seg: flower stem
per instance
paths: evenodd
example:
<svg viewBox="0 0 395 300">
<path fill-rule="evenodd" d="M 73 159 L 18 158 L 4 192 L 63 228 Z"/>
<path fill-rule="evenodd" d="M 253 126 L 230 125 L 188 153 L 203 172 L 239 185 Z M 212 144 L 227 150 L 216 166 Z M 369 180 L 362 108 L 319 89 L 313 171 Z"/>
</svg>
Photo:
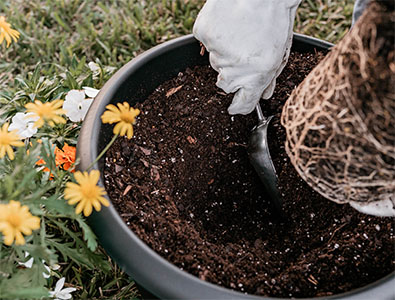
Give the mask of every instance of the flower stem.
<svg viewBox="0 0 395 300">
<path fill-rule="evenodd" d="M 106 146 L 93 162 L 87 167 L 85 171 L 87 171 L 96 163 L 97 163 L 108 150 L 115 141 L 118 136 L 118 134 L 114 134 L 113 138 L 112 139 Z"/>
</svg>

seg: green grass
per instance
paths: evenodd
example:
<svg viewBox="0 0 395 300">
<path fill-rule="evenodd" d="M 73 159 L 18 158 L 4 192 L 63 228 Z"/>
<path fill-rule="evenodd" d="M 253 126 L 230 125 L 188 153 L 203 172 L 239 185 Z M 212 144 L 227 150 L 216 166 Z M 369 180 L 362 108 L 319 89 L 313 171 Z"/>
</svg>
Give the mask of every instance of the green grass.
<svg viewBox="0 0 395 300">
<path fill-rule="evenodd" d="M 7 72 L 8 76 L 2 76 L 0 82 L 10 81 L 17 74 L 24 74 L 35 69 L 37 64 L 44 66 L 43 75 L 56 74 L 61 68 L 68 67 L 71 57 L 75 56 L 78 60 L 85 57 L 87 61 L 94 61 L 98 60 L 104 65 L 119 68 L 133 57 L 156 44 L 181 35 L 191 32 L 194 20 L 202 1 L 193 0 L 189 1 L 116 1 L 46 0 L 48 1 L 36 0 L 27 1 L 19 0 L 0 2 L 0 13 L 6 15 L 8 21 L 22 34 L 19 42 L 3 53 L 0 62 L 1 75 Z"/>
<path fill-rule="evenodd" d="M 8 117 L 18 110 L 29 98 L 39 96 L 43 98 L 61 95 L 68 89 L 77 88 L 84 84 L 100 88 L 112 74 L 135 56 L 157 44 L 181 35 L 191 33 L 194 21 L 200 8 L 204 5 L 204 0 L 110 0 L 104 1 L 90 0 L 0 0 L 0 15 L 6 16 L 8 22 L 22 34 L 19 41 L 6 48 L 4 42 L 0 47 L 0 112 L 6 110 L 4 116 Z M 66 277 L 66 282 L 79 289 L 73 296 L 78 299 L 128 299 L 137 297 L 138 293 L 131 279 L 124 273 L 108 258 L 110 269 L 106 271 L 99 269 L 87 272 L 85 268 L 69 262 L 62 262 L 60 273 Z M 349 29 L 354 0 L 304 0 L 297 12 L 295 31 L 336 43 Z M 91 61 L 98 62 L 106 71 L 101 78 L 94 80 L 86 75 L 89 71 L 87 63 Z M 78 132 L 63 138 L 71 144 L 75 144 Z"/>
<path fill-rule="evenodd" d="M 325 0 L 327 1 L 319 0 L 303 0 L 297 12 L 294 31 L 335 43 L 341 39 L 348 31 L 351 25 L 351 20 L 354 2 L 354 0 Z"/>
</svg>

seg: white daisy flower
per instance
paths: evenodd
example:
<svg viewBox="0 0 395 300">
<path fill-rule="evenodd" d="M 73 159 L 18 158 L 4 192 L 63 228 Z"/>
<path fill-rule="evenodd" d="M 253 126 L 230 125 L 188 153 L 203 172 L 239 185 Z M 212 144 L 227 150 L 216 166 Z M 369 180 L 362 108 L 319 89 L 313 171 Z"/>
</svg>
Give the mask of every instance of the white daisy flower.
<svg viewBox="0 0 395 300">
<path fill-rule="evenodd" d="M 34 127 L 34 122 L 40 118 L 31 112 L 27 113 L 17 112 L 13 117 L 11 121 L 11 123 L 8 129 L 10 131 L 16 130 L 18 131 L 18 135 L 22 138 L 27 138 L 32 137 L 36 132 L 37 134 L 37 129 L 38 128 Z"/>
<path fill-rule="evenodd" d="M 99 73 L 100 71 L 100 67 L 97 63 L 93 62 L 89 62 L 88 65 L 88 66 L 93 73 Z"/>
<path fill-rule="evenodd" d="M 94 88 L 88 87 L 83 87 L 84 90 L 87 97 L 91 98 L 95 98 L 99 92 L 100 90 Z"/>
<path fill-rule="evenodd" d="M 66 116 L 73 122 L 83 121 L 88 110 L 93 101 L 93 98 L 89 98 L 85 99 L 85 91 L 81 90 L 70 90 L 66 95 L 65 100 L 63 104 L 63 108 L 66 112 Z"/>
<path fill-rule="evenodd" d="M 75 289 L 77 288 L 67 288 L 63 289 L 63 288 L 65 281 L 65 277 L 61 277 L 57 282 L 54 291 L 49 291 L 50 297 L 54 298 L 56 300 L 63 300 L 72 299 L 72 297 L 71 293 L 77 290 Z"/>
</svg>

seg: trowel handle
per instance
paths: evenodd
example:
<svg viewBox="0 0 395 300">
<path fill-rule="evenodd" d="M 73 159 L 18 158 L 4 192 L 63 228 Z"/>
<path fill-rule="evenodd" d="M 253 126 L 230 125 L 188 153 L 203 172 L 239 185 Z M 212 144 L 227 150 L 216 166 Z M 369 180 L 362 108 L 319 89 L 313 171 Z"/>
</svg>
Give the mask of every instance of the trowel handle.
<svg viewBox="0 0 395 300">
<path fill-rule="evenodd" d="M 258 101 L 256 108 L 258 119 L 260 124 L 261 123 L 262 123 L 267 121 L 267 119 L 264 115 L 261 108 L 260 104 Z"/>
</svg>

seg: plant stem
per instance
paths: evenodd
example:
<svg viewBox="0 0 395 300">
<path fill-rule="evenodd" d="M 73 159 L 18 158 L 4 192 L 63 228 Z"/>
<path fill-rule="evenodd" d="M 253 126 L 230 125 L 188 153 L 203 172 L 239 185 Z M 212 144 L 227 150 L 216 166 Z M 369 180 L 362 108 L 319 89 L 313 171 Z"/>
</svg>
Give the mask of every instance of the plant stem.
<svg viewBox="0 0 395 300">
<path fill-rule="evenodd" d="M 118 134 L 114 134 L 113 138 L 112 139 L 106 146 L 93 162 L 87 167 L 85 171 L 88 171 L 94 164 L 100 160 L 100 159 L 108 150 L 115 141 L 118 136 Z"/>
</svg>

